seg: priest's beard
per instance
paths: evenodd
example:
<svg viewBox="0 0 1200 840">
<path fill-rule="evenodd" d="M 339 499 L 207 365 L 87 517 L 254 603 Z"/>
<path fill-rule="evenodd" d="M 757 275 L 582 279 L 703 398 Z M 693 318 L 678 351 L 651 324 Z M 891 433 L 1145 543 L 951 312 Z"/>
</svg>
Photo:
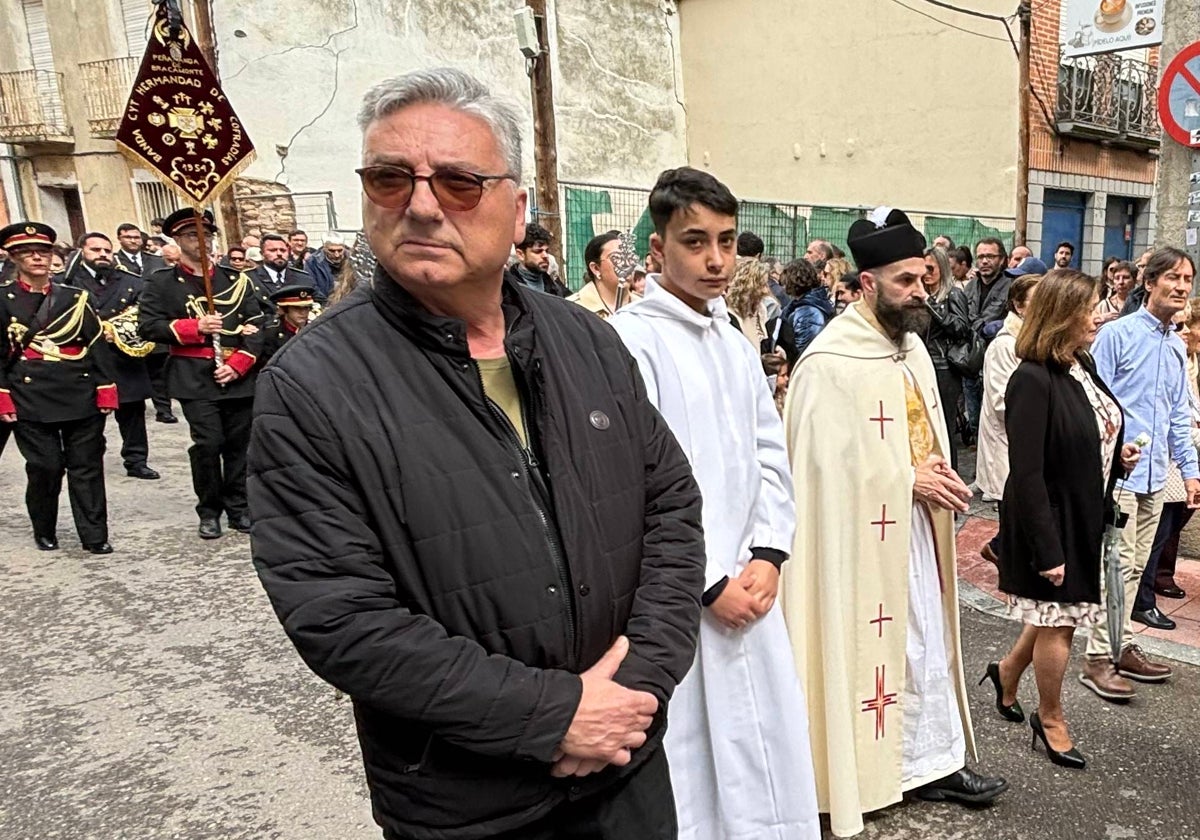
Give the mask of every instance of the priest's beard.
<svg viewBox="0 0 1200 840">
<path fill-rule="evenodd" d="M 899 342 L 905 333 L 910 332 L 924 334 L 930 325 L 931 316 L 924 302 L 912 302 L 901 304 L 892 303 L 879 294 L 875 302 L 874 312 L 880 324 L 895 341 Z"/>
</svg>

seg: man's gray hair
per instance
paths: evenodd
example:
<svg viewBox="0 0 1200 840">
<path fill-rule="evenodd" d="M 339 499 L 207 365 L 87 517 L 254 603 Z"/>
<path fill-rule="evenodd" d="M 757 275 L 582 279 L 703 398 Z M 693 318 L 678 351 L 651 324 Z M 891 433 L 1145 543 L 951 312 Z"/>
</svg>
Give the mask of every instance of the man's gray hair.
<svg viewBox="0 0 1200 840">
<path fill-rule="evenodd" d="M 522 174 L 522 150 L 520 120 L 517 108 L 504 97 L 493 94 L 486 85 L 466 72 L 451 67 L 440 67 L 414 71 L 382 81 L 366 91 L 358 116 L 358 125 L 364 133 L 371 124 L 409 106 L 422 103 L 438 103 L 482 119 L 491 129 L 509 172 L 520 182 Z"/>
</svg>

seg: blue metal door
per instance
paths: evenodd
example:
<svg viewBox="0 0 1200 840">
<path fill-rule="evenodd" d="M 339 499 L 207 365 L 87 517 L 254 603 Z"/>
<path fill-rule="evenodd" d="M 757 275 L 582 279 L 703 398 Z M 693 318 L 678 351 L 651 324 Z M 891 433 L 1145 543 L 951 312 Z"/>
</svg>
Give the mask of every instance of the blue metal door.
<svg viewBox="0 0 1200 840">
<path fill-rule="evenodd" d="M 1083 193 L 1046 189 L 1044 198 L 1042 243 L 1040 257 L 1048 267 L 1054 267 L 1054 255 L 1057 245 L 1064 240 L 1075 245 L 1075 252 L 1070 266 L 1077 269 L 1080 264 L 1086 197 Z"/>
</svg>

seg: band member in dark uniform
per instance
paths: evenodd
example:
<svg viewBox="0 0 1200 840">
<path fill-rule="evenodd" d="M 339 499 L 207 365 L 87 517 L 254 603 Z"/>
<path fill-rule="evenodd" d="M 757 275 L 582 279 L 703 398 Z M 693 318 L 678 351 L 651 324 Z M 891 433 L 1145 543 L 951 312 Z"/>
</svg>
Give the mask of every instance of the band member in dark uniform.
<svg viewBox="0 0 1200 840">
<path fill-rule="evenodd" d="M 274 354 L 301 329 L 308 324 L 314 304 L 316 288 L 312 283 L 296 283 L 277 290 L 270 295 L 270 299 L 276 308 L 276 316 L 265 328 L 259 367 L 265 366 Z"/>
<path fill-rule="evenodd" d="M 104 328 L 104 336 L 113 350 L 111 357 L 120 400 L 115 416 L 122 440 L 121 453 L 127 475 L 141 479 L 159 479 L 159 473 L 148 466 L 148 442 L 145 419 L 145 401 L 152 396 L 151 382 L 145 359 L 155 346 L 137 335 L 138 299 L 144 286 L 141 277 L 123 265 L 114 265 L 112 243 L 104 233 L 90 232 L 80 237 L 78 254 L 69 267 L 65 282 L 89 292 L 91 303 Z"/>
<path fill-rule="evenodd" d="M 51 281 L 50 262 L 56 232 L 44 223 L 20 222 L 0 229 L 0 245 L 8 250 L 16 265 L 16 278 L 0 291 L 0 378 L 0 419 L 15 423 L 14 437 L 27 465 L 26 503 L 38 549 L 57 550 L 57 512 L 64 473 L 77 532 L 84 548 L 94 554 L 112 553 L 108 539 L 106 498 L 103 469 L 105 415 L 117 408 L 119 399 L 110 361 L 110 348 L 102 337 L 102 328 L 85 290 Z"/>
<path fill-rule="evenodd" d="M 275 234 L 266 234 L 261 239 L 262 265 L 248 273 L 254 284 L 255 292 L 267 322 L 275 317 L 276 307 L 271 300 L 271 295 L 287 286 L 296 285 L 315 285 L 312 276 L 307 272 L 292 265 L 289 261 L 289 243 L 282 236 Z"/>
<path fill-rule="evenodd" d="M 263 315 L 248 276 L 223 267 L 210 267 L 215 316 L 208 314 L 196 217 L 190 208 L 174 212 L 164 221 L 163 232 L 174 239 L 181 251 L 180 264 L 153 273 L 143 289 L 139 305 L 139 333 L 144 339 L 168 345 L 170 355 L 166 372 L 168 394 L 181 402 L 193 443 L 189 451 L 201 538 L 212 539 L 222 536 L 220 516 L 224 512 L 232 529 L 248 533 L 250 524 L 245 491 L 246 458 L 254 390 L 254 367 L 261 352 Z M 204 229 L 216 233 L 211 212 L 203 215 Z"/>
<path fill-rule="evenodd" d="M 143 233 L 136 225 L 127 222 L 118 226 L 117 233 L 119 248 L 114 255 L 115 263 L 144 279 L 153 273 L 167 266 L 163 258 L 146 250 L 143 244 Z M 165 376 L 166 348 L 159 345 L 146 356 L 145 363 L 152 385 L 151 398 L 155 408 L 156 422 L 169 423 L 178 423 L 172 409 L 171 401 L 166 392 Z"/>
</svg>

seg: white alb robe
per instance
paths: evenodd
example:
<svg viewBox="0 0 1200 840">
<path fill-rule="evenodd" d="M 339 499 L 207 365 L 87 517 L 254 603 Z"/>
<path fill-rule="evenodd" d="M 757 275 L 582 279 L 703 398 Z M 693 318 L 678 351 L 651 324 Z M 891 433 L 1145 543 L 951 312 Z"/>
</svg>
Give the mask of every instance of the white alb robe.
<svg viewBox="0 0 1200 840">
<path fill-rule="evenodd" d="M 657 285 L 651 275 L 644 300 L 627 306 L 610 320 L 637 361 L 652 402 L 657 406 L 687 455 L 703 496 L 703 521 L 707 558 L 706 589 L 728 575 L 731 587 L 750 560 L 752 546 L 790 552 L 795 525 L 795 513 L 782 424 L 769 391 L 757 351 L 730 322 L 723 300 L 710 303 L 710 315 L 699 314 Z M 666 742 L 682 840 L 817 840 L 820 832 L 804 698 L 779 603 L 767 615 L 740 632 L 723 627 L 706 609 L 703 613 L 695 663 L 672 697 Z"/>
</svg>

